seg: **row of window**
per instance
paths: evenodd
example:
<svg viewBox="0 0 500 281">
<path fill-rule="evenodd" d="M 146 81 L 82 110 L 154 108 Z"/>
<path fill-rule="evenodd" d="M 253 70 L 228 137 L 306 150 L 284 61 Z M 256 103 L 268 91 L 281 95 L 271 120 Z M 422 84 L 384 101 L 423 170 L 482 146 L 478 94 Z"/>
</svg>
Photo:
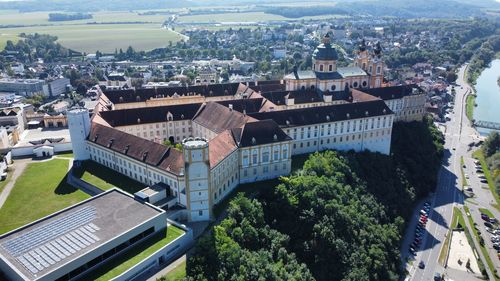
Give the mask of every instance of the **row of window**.
<svg viewBox="0 0 500 281">
<path fill-rule="evenodd" d="M 321 145 L 325 143 L 327 144 L 334 143 L 340 143 L 358 140 L 361 140 L 363 134 L 352 134 L 354 135 L 349 135 L 337 137 L 323 139 L 319 140 Z M 364 135 L 364 139 L 369 138 L 371 138 L 376 137 L 374 138 L 382 137 L 387 134 L 391 135 L 390 134 L 390 130 L 384 131 L 386 130 L 382 130 L 380 131 L 371 132 L 369 133 L 365 132 Z M 298 142 L 294 142 L 293 147 L 294 149 L 308 147 L 313 147 L 317 146 L 318 142 L 315 140 L 316 141 Z"/>
<path fill-rule="evenodd" d="M 267 163 L 271 162 L 271 158 L 270 147 L 269 147 L 262 149 L 260 163 L 259 160 L 259 154 L 257 149 L 252 150 L 251 154 L 251 158 L 250 157 L 249 159 L 248 151 L 243 151 L 242 154 L 242 166 L 246 167 L 250 165 L 258 165 L 261 163 Z M 272 162 L 289 159 L 288 158 L 288 147 L 283 145 L 281 155 L 281 160 L 280 157 L 280 152 L 279 148 L 275 147 L 273 151 L 272 158 Z M 249 160 L 251 159 L 251 162 Z"/>
<path fill-rule="evenodd" d="M 270 172 L 270 166 L 274 172 L 278 172 L 279 170 L 279 165 L 277 164 L 273 164 L 275 165 L 268 165 L 262 166 L 262 173 L 265 175 Z M 243 169 L 243 177 L 248 177 L 249 175 L 250 174 L 250 176 L 257 176 L 258 173 L 257 168 L 258 167 L 255 167 L 251 169 Z M 281 173 L 286 173 L 287 171 L 287 167 L 288 167 L 287 163 L 283 163 L 281 166 Z M 251 170 L 251 173 L 248 171 Z"/>
</svg>

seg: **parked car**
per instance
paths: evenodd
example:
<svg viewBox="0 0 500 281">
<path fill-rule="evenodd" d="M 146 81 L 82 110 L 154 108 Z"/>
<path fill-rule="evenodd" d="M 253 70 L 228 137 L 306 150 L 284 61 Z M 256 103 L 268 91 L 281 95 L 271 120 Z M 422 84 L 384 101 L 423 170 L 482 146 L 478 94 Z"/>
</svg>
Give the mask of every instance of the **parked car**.
<svg viewBox="0 0 500 281">
<path fill-rule="evenodd" d="M 437 272 L 436 272 L 434 276 L 434 281 L 442 281 L 443 278 L 441 274 Z"/>
<path fill-rule="evenodd" d="M 476 169 L 476 173 L 481 174 L 484 172 L 480 169 Z"/>
<path fill-rule="evenodd" d="M 486 220 L 484 221 L 488 221 L 489 220 L 489 216 L 485 214 L 481 213 L 481 219 Z"/>
<path fill-rule="evenodd" d="M 424 269 L 425 267 L 425 263 L 422 261 L 421 260 L 418 266 L 420 269 Z"/>
<path fill-rule="evenodd" d="M 483 183 L 487 183 L 487 180 L 485 179 L 481 179 L 480 182 Z"/>
<path fill-rule="evenodd" d="M 465 190 L 469 192 L 472 192 L 473 191 L 472 186 L 471 188 L 470 186 L 465 189 Z"/>
<path fill-rule="evenodd" d="M 484 222 L 484 224 L 486 227 L 493 228 L 493 225 L 492 224 L 488 222 Z"/>
<path fill-rule="evenodd" d="M 427 212 L 424 212 L 426 211 L 422 209 L 421 211 L 420 209 L 420 214 L 426 216 L 427 216 Z"/>
<path fill-rule="evenodd" d="M 489 222 L 493 224 L 497 223 L 497 222 L 496 218 L 489 218 Z"/>
</svg>

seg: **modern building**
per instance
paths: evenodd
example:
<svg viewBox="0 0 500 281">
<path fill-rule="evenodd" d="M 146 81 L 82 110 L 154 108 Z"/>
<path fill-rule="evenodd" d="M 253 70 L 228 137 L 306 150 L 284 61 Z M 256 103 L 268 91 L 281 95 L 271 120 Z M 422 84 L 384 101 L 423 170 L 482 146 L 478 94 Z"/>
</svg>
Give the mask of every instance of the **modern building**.
<svg viewBox="0 0 500 281">
<path fill-rule="evenodd" d="M 86 280 L 86 274 L 93 271 L 141 242 L 149 239 L 167 227 L 167 220 L 165 211 L 150 204 L 137 200 L 132 196 L 117 189 L 113 189 L 72 206 L 0 236 L 0 269 L 9 280 Z"/>
<path fill-rule="evenodd" d="M 70 80 L 66 78 L 59 78 L 51 80 L 27 79 L 11 79 L 8 78 L 4 79 L 0 79 L 0 92 L 11 92 L 20 95 L 29 97 L 34 95 L 53 96 L 58 96 L 64 93 L 66 93 L 70 84 Z"/>
</svg>

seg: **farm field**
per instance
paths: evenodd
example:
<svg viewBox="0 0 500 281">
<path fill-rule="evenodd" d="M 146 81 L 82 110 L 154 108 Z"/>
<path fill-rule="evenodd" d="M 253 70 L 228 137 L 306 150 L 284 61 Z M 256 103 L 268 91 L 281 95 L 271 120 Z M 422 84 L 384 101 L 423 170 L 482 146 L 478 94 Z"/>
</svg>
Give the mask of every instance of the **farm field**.
<svg viewBox="0 0 500 281">
<path fill-rule="evenodd" d="M 270 21 L 281 21 L 316 19 L 323 19 L 337 17 L 335 18 L 346 17 L 341 15 L 324 15 L 318 16 L 304 17 L 296 19 L 287 18 L 279 15 L 269 14 L 262 12 L 246 12 L 242 13 L 228 13 L 210 14 L 198 15 L 180 16 L 178 20 L 180 22 L 186 23 L 197 22 L 247 22 Z"/>
<path fill-rule="evenodd" d="M 48 21 L 48 14 L 54 12 L 39 12 L 21 13 L 17 11 L 5 10 L 0 10 L 0 25 L 69 25 L 82 24 L 90 22 L 104 23 L 117 22 L 134 22 L 163 23 L 168 17 L 168 15 L 140 15 L 136 12 L 124 11 L 104 11 L 91 13 L 94 17 L 91 19 L 68 21 Z"/>
<path fill-rule="evenodd" d="M 137 50 L 150 50 L 156 48 L 167 46 L 170 41 L 175 42 L 181 40 L 183 37 L 172 31 L 166 29 L 162 29 L 159 24 L 98 24 L 94 25 L 70 25 L 40 26 L 0 29 L 0 47 L 4 46 L 7 40 L 15 39 L 18 34 L 23 33 L 36 33 L 53 35 L 59 37 L 58 42 L 64 46 L 74 50 L 88 53 L 92 53 L 98 50 L 102 52 L 113 52 L 117 49 L 121 48 L 125 50 L 128 46 L 132 46 Z"/>
</svg>

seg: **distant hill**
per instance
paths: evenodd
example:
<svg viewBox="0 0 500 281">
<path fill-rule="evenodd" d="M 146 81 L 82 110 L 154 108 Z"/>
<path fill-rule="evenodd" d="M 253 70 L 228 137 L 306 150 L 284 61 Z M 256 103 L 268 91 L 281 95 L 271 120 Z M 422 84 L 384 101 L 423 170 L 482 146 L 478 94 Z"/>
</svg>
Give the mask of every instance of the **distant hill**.
<svg viewBox="0 0 500 281">
<path fill-rule="evenodd" d="M 352 3 L 346 3 L 342 2 L 335 6 L 338 8 L 346 10 L 353 14 L 377 16 L 392 16 L 406 18 L 451 18 L 462 17 L 479 16 L 483 14 L 479 6 L 468 4 L 467 3 L 475 1 L 457 0 L 459 1 L 445 0 L 393 0 L 389 1 L 381 0 L 375 1 L 363 1 Z M 478 0 L 483 4 L 487 2 L 494 2 L 487 0 Z"/>
</svg>

